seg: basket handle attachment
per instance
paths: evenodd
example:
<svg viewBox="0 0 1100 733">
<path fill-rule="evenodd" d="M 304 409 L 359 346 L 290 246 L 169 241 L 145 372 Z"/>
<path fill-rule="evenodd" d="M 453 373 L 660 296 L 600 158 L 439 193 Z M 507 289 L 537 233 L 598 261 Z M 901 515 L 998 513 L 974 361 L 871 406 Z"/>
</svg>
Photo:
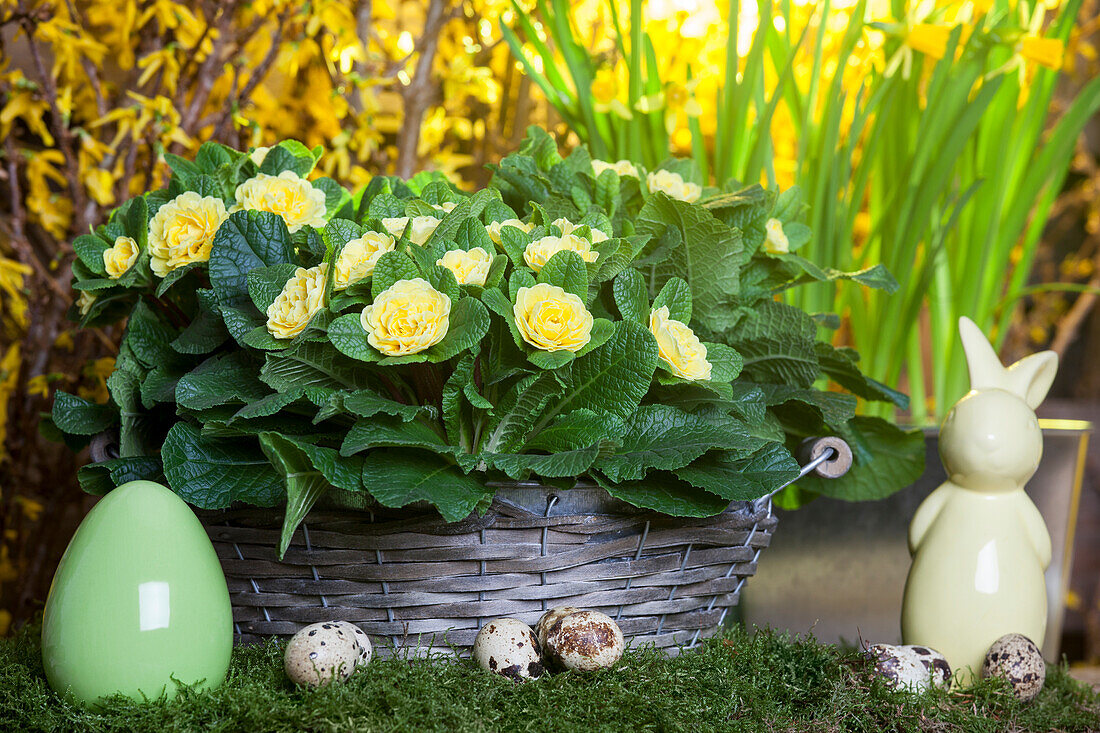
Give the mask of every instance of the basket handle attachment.
<svg viewBox="0 0 1100 733">
<path fill-rule="evenodd" d="M 801 443 L 796 451 L 796 458 L 801 465 L 798 476 L 766 495 L 753 501 L 753 508 L 757 509 L 770 504 L 771 499 L 780 491 L 810 474 L 815 473 L 823 478 L 832 479 L 845 475 L 852 466 L 853 456 L 850 446 L 841 438 L 834 436 L 809 437 Z"/>
</svg>

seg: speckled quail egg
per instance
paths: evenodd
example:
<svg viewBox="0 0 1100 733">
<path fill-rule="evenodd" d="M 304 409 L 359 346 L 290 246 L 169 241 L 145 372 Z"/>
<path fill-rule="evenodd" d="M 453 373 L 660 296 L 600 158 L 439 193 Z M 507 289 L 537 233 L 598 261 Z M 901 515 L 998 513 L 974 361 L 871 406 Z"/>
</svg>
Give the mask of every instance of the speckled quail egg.
<svg viewBox="0 0 1100 733">
<path fill-rule="evenodd" d="M 292 637 L 285 650 L 284 657 L 284 667 L 287 675 L 294 684 L 315 687 L 327 684 L 337 677 L 347 679 L 357 668 L 368 665 L 372 655 L 372 645 L 366 634 L 354 624 L 341 621 L 331 621 L 312 624 L 302 629 Z"/>
<path fill-rule="evenodd" d="M 939 687 L 948 687 L 952 679 L 952 670 L 946 658 L 939 652 L 926 646 L 918 645 L 904 645 L 902 648 L 911 650 L 930 674 L 930 680 L 933 685 Z"/>
<path fill-rule="evenodd" d="M 535 632 L 541 647 L 545 650 L 547 633 L 554 623 L 561 618 L 572 613 L 582 610 L 571 606 L 561 606 L 549 610 L 542 615 L 535 627 Z"/>
<path fill-rule="evenodd" d="M 613 666 L 622 656 L 625 646 L 622 632 L 614 620 L 599 611 L 581 610 L 559 617 L 547 631 L 546 640 L 546 652 L 549 659 L 569 670 L 585 672 Z"/>
<path fill-rule="evenodd" d="M 501 618 L 489 622 L 482 627 L 475 639 L 473 647 L 473 657 L 483 669 L 518 681 L 539 677 L 543 672 L 539 643 L 532 629 L 521 621 L 511 618 Z"/>
<path fill-rule="evenodd" d="M 930 686 L 932 678 L 931 670 L 925 667 L 917 653 L 908 647 L 880 643 L 868 647 L 864 654 L 875 662 L 875 672 L 885 680 L 894 689 L 907 689 L 913 692 L 922 692 Z"/>
<path fill-rule="evenodd" d="M 1005 677 L 1010 684 L 1014 695 L 1022 701 L 1030 701 L 1038 695 L 1044 685 L 1046 674 L 1046 666 L 1039 648 L 1027 637 L 1016 632 L 1001 637 L 991 646 L 984 660 L 981 673 L 982 678 L 997 676 Z"/>
</svg>

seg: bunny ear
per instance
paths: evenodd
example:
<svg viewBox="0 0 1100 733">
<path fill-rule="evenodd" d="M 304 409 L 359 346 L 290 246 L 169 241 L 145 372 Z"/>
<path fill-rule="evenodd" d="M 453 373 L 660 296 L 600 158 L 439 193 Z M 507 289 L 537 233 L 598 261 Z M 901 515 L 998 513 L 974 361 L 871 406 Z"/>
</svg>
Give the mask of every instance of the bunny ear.
<svg viewBox="0 0 1100 733">
<path fill-rule="evenodd" d="M 1008 390 L 1020 396 L 1033 409 L 1037 408 L 1047 394 L 1056 376 L 1058 365 L 1058 357 L 1054 351 L 1045 351 L 1023 358 L 1007 369 Z"/>
<path fill-rule="evenodd" d="M 967 361 L 971 388 L 977 390 L 995 388 L 1004 388 L 1006 384 L 1006 376 L 1004 368 L 989 342 L 978 326 L 966 316 L 959 318 L 959 331 Z"/>
</svg>

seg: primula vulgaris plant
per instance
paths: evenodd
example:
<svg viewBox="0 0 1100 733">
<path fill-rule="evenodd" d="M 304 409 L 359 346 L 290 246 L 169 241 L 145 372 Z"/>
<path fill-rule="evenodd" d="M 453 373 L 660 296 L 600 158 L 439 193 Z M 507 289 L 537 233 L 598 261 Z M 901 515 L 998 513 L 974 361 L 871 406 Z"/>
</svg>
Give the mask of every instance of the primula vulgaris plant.
<svg viewBox="0 0 1100 733">
<path fill-rule="evenodd" d="M 293 141 L 248 155 L 208 142 L 192 162 L 169 156 L 171 186 L 125 203 L 97 231 L 76 240 L 74 317 L 89 328 L 128 318 L 106 406 L 58 392 L 51 422 L 74 447 L 103 431 L 118 430 L 119 456 L 80 470 L 83 488 L 97 494 L 133 478 L 162 480 L 198 508 L 287 505 L 282 545 L 321 496 L 398 507 L 428 501 L 450 522 L 487 509 L 497 482 L 535 478 L 564 488 L 584 476 L 630 504 L 680 516 L 712 516 L 733 501 L 763 497 L 798 475 L 790 449 L 805 436 L 840 433 L 856 449 L 856 467 L 843 481 L 800 481 L 800 496 L 819 492 L 851 500 L 879 498 L 915 479 L 922 467 L 923 441 L 879 419 L 855 416 L 856 396 L 905 405 L 905 396 L 861 376 L 854 353 L 817 340 L 818 329 L 837 322 L 775 301 L 776 293 L 801 283 L 850 277 L 867 286 L 891 288 L 894 281 L 879 268 L 849 275 L 820 269 L 789 252 L 808 238 L 797 190 L 775 195 L 756 186 L 728 191 L 701 188 L 682 161 L 647 174 L 628 164 L 593 161 L 582 147 L 563 160 L 549 135 L 535 128 L 519 152 L 502 160 L 488 188 L 468 196 L 438 175 L 422 174 L 408 182 L 380 176 L 353 197 L 329 179 L 306 180 L 319 154 Z M 850 393 L 822 388 L 831 381 Z"/>
</svg>

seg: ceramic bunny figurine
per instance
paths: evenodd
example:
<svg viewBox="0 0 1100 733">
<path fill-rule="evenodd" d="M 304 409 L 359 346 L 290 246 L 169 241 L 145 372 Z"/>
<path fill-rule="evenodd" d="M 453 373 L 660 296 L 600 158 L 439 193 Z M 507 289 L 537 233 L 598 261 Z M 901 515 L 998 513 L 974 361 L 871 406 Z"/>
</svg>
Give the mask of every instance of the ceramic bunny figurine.
<svg viewBox="0 0 1100 733">
<path fill-rule="evenodd" d="M 1029 356 L 1005 369 L 979 328 L 970 319 L 960 318 L 960 333 L 969 368 L 971 391 L 954 405 L 941 426 L 939 446 L 948 479 L 926 498 L 919 507 L 909 527 L 909 548 L 913 559 L 906 584 L 901 622 L 904 643 L 928 646 L 944 654 L 962 685 L 979 672 L 988 648 L 1003 635 L 1017 631 L 1040 644 L 1045 634 L 1047 610 L 1044 571 L 1051 561 L 1051 542 L 1042 516 L 1023 489 L 1040 464 L 1043 440 L 1034 409 L 1044 400 L 1057 371 L 1057 355 L 1048 351 Z"/>
</svg>

